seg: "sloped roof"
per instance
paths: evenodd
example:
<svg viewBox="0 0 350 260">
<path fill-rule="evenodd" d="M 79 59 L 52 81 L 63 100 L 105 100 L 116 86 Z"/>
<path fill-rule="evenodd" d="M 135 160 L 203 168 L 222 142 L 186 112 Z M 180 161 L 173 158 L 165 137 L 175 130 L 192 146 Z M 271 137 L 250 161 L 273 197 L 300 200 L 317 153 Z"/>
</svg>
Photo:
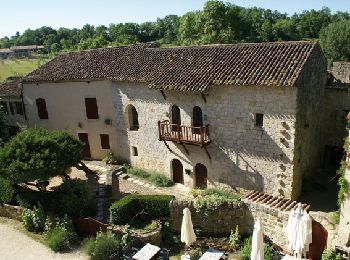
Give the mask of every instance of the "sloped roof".
<svg viewBox="0 0 350 260">
<path fill-rule="evenodd" d="M 134 45 L 75 52 L 61 55 L 31 73 L 25 78 L 23 82 L 58 81 L 91 80 L 96 79 L 105 79 L 119 81 L 147 82 L 150 88 L 165 90 L 169 89 L 188 91 L 207 92 L 212 84 L 223 85 L 256 85 L 279 86 L 294 86 L 303 67 L 318 42 L 303 42 L 282 42 L 247 44 L 215 45 L 166 48 L 158 48 L 151 45 Z"/>
<path fill-rule="evenodd" d="M 0 97 L 20 97 L 21 93 L 19 86 L 18 86 L 21 80 L 21 77 L 13 77 L 4 82 L 5 83 L 0 83 Z"/>
</svg>

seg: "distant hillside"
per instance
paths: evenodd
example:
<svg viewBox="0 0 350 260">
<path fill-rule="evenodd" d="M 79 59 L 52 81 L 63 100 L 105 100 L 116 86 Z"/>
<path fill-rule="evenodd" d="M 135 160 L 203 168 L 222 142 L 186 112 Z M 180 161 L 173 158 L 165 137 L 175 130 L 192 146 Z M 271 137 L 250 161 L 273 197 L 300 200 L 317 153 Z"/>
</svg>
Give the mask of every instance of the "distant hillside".
<svg viewBox="0 0 350 260">
<path fill-rule="evenodd" d="M 3 59 L 5 60 L 0 59 L 0 82 L 1 82 L 5 81 L 7 77 L 14 76 L 23 76 L 27 74 L 40 66 L 44 64 L 49 60 L 47 59 Z"/>
</svg>

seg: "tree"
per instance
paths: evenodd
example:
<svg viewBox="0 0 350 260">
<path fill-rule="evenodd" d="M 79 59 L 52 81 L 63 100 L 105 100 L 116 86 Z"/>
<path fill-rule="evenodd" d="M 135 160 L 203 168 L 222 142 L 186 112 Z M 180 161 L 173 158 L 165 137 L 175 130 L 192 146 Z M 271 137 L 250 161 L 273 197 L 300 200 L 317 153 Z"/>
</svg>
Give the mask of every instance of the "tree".
<svg viewBox="0 0 350 260">
<path fill-rule="evenodd" d="M 0 150 L 0 176 L 5 178 L 16 184 L 37 181 L 46 181 L 53 176 L 65 175 L 65 172 L 69 167 L 78 165 L 82 159 L 82 152 L 84 144 L 67 132 L 56 131 L 52 131 L 42 128 L 32 128 L 19 133 L 3 146 Z"/>
<path fill-rule="evenodd" d="M 323 50 L 329 62 L 336 61 L 350 61 L 350 20 L 340 20 L 340 21 L 332 23 L 322 30 L 320 34 L 320 42 Z"/>
<path fill-rule="evenodd" d="M 7 127 L 5 123 L 6 117 L 6 115 L 4 111 L 4 109 L 0 104 L 0 148 L 4 142 L 8 139 L 8 134 Z"/>
</svg>

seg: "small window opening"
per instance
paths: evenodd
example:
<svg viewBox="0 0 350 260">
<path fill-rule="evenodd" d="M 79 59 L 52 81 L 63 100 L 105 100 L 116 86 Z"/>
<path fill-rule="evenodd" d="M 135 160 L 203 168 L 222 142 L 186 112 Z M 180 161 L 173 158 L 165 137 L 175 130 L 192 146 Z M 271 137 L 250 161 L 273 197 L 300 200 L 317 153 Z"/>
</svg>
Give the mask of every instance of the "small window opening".
<svg viewBox="0 0 350 260">
<path fill-rule="evenodd" d="M 261 127 L 263 126 L 264 114 L 258 113 L 257 113 L 255 117 L 255 126 Z"/>
<path fill-rule="evenodd" d="M 16 108 L 16 114 L 23 115 L 23 107 L 21 102 L 15 102 Z"/>
<path fill-rule="evenodd" d="M 134 156 L 138 156 L 138 151 L 137 147 L 133 146 L 132 147 L 132 155 Z"/>
<path fill-rule="evenodd" d="M 138 114 L 136 108 L 134 106 L 130 105 L 128 109 L 129 128 L 131 130 L 138 130 L 139 128 Z"/>
<path fill-rule="evenodd" d="M 101 146 L 102 149 L 110 149 L 109 136 L 108 134 L 100 134 Z"/>
</svg>

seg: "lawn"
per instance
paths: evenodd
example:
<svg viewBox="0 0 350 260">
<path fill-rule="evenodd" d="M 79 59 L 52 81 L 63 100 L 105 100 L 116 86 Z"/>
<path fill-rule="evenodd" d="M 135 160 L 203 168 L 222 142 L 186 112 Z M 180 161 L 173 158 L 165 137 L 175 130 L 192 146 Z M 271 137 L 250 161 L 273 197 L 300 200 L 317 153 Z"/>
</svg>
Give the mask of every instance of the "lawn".
<svg viewBox="0 0 350 260">
<path fill-rule="evenodd" d="M 34 58 L 30 59 L 0 59 L 0 82 L 1 82 L 5 81 L 7 77 L 12 76 L 22 76 L 27 74 L 40 66 L 44 64 L 49 60 L 47 59 L 39 58 Z"/>
</svg>

